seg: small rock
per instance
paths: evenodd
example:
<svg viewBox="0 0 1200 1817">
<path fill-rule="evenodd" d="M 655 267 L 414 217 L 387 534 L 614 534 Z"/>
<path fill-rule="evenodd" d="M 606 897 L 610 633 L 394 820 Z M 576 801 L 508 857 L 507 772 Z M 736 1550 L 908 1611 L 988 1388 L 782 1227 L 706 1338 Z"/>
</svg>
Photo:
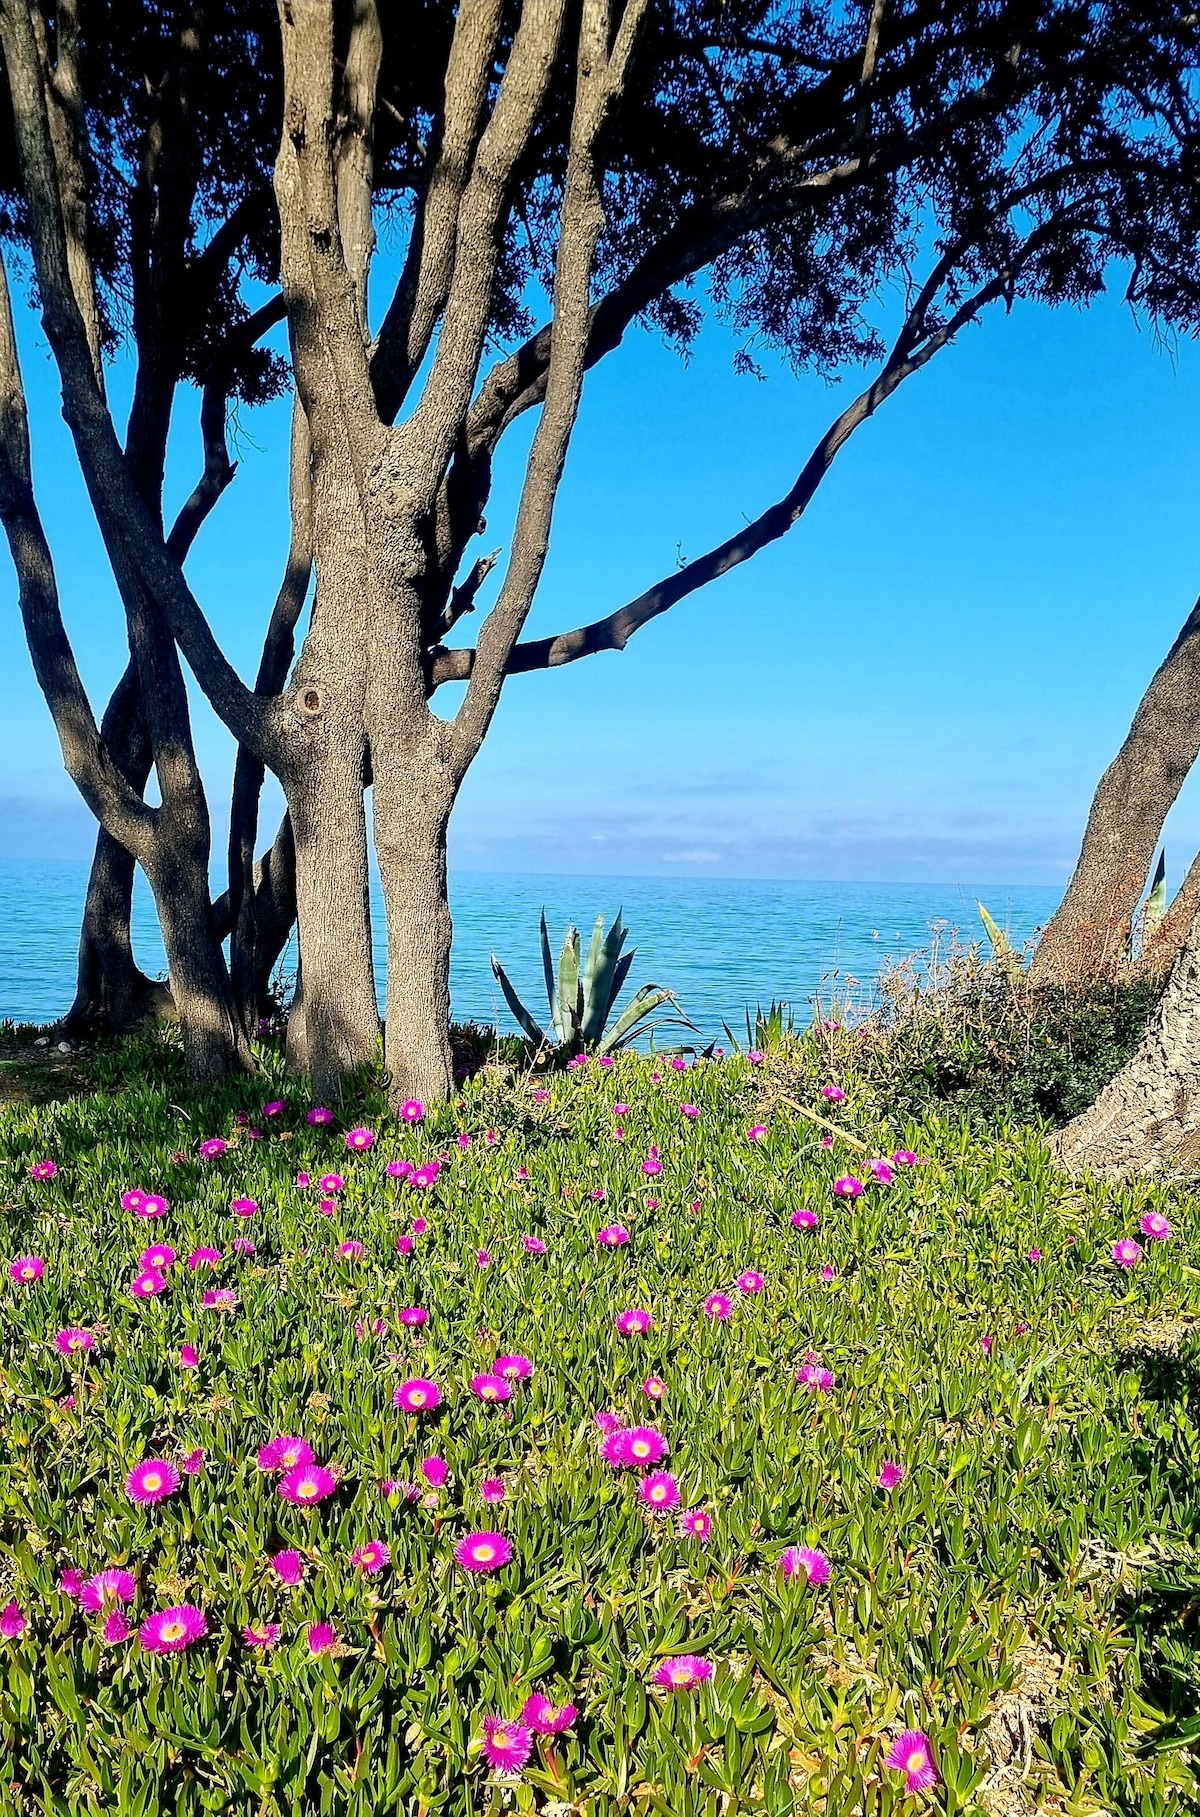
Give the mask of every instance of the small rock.
<svg viewBox="0 0 1200 1817">
<path fill-rule="evenodd" d="M 36 1039 L 34 1044 L 39 1047 L 47 1047 L 49 1044 L 49 1037 L 40 1037 Z"/>
<path fill-rule="evenodd" d="M 64 1040 L 59 1043 L 57 1049 L 60 1053 L 67 1054 L 71 1052 L 71 1046 L 69 1042 Z"/>
</svg>

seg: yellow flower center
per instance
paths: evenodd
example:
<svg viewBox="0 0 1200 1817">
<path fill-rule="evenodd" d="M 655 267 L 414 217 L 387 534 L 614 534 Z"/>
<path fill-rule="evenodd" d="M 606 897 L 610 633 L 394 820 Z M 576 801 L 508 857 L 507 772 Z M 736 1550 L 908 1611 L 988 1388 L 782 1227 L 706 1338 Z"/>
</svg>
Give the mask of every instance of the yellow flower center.
<svg viewBox="0 0 1200 1817">
<path fill-rule="evenodd" d="M 649 1455 L 649 1446 L 643 1441 L 636 1441 L 633 1446 L 634 1454 L 639 1457 L 644 1457 Z"/>
<path fill-rule="evenodd" d="M 316 1485 L 310 1480 L 306 1480 L 299 1485 L 297 1493 L 301 1499 L 310 1499 L 316 1494 Z"/>
<path fill-rule="evenodd" d="M 493 1731 L 493 1745 L 500 1748 L 507 1748 L 510 1744 L 510 1738 L 507 1730 L 501 1729 Z"/>
<path fill-rule="evenodd" d="M 161 1631 L 161 1640 L 168 1642 L 173 1642 L 183 1637 L 185 1630 L 184 1623 L 177 1621 L 165 1623 Z"/>
<path fill-rule="evenodd" d="M 163 1480 L 161 1474 L 154 1472 L 148 1472 L 143 1477 L 143 1487 L 148 1491 L 153 1492 L 158 1490 L 162 1485 Z"/>
<path fill-rule="evenodd" d="M 478 1545 L 475 1550 L 475 1558 L 480 1562 L 489 1562 L 495 1555 L 495 1548 L 489 1545 Z"/>
<path fill-rule="evenodd" d="M 924 1768 L 926 1764 L 926 1755 L 923 1747 L 917 1747 L 907 1758 L 905 1765 L 908 1772 L 915 1772 Z"/>
</svg>

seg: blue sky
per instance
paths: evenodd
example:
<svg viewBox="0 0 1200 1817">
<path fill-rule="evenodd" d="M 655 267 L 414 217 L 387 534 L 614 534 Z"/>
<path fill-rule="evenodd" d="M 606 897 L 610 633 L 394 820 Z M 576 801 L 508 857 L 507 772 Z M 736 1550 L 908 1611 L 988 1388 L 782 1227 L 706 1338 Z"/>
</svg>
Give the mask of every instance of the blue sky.
<svg viewBox="0 0 1200 1817">
<path fill-rule="evenodd" d="M 638 634 L 626 651 L 509 683 L 494 730 L 464 789 L 452 831 L 451 864 L 468 869 L 1057 884 L 1069 875 L 1092 788 L 1125 731 L 1139 695 L 1200 590 L 1200 539 L 1194 495 L 1200 349 L 1164 347 L 1111 299 L 1084 313 L 1027 307 L 991 315 L 907 384 L 849 443 L 801 524 L 781 543 Z M 590 376 L 555 519 L 551 555 L 530 631 L 561 629 L 609 611 L 780 495 L 851 390 L 768 366 L 766 382 L 733 376 L 731 341 L 710 328 L 686 363 L 640 332 Z M 219 635 L 245 675 L 251 674 L 286 548 L 286 406 L 246 415 L 237 437 L 241 471 L 197 545 L 189 572 Z M 33 417 L 36 480 L 76 649 L 99 711 L 125 656 L 115 596 L 62 423 L 49 353 L 26 319 L 23 349 Z M 75 856 L 90 850 L 91 826 L 67 778 L 27 660 L 6 556 L 1 565 L 0 855 Z M 201 702 L 196 730 L 217 823 L 224 814 L 231 744 Z M 506 542 L 528 425 L 502 460 L 482 548 Z M 1169 869 L 1176 880 L 1200 843 L 1200 787 L 1187 789 L 1167 829 Z M 199 466 L 195 423 L 181 415 L 172 448 L 171 483 L 182 498 Z"/>
</svg>

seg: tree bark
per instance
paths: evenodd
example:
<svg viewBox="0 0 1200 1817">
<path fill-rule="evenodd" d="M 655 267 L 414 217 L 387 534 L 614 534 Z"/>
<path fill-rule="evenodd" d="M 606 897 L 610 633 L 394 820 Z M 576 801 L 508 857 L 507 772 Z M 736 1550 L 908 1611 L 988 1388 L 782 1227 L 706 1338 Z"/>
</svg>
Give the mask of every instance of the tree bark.
<svg viewBox="0 0 1200 1817">
<path fill-rule="evenodd" d="M 1033 981 L 1080 985 L 1112 978 L 1129 963 L 1132 921 L 1154 857 L 1165 819 L 1200 751 L 1200 604 L 1198 600 L 1139 704 L 1126 739 L 1095 791 L 1077 867 L 1061 904 L 1048 925 L 1030 964 Z"/>
<path fill-rule="evenodd" d="M 447 885 L 447 830 L 453 795 L 445 768 L 435 751 L 427 750 L 412 764 L 376 763 L 374 788 L 375 842 L 387 919 L 388 957 L 385 1056 L 391 1101 L 397 1105 L 407 1100 L 442 1101 L 453 1088 L 453 1066 L 450 1042 L 450 964 L 452 928 Z"/>
<path fill-rule="evenodd" d="M 1059 1132 L 1050 1146 L 1059 1164 L 1072 1174 L 1085 1171 L 1118 1180 L 1167 1172 L 1189 1175 L 1200 1173 L 1200 920 L 1198 916 L 1174 965 L 1158 1009 L 1137 1051 L 1090 1108 Z"/>
</svg>

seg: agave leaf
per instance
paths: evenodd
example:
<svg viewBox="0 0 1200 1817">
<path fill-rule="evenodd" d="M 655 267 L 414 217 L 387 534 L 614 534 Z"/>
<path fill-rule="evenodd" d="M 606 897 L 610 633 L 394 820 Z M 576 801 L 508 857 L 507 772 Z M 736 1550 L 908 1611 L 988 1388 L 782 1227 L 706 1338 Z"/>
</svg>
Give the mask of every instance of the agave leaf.
<svg viewBox="0 0 1200 1817">
<path fill-rule="evenodd" d="M 740 1054 L 743 1050 L 739 1041 L 726 1022 L 722 1021 L 722 1026 L 727 1038 L 730 1043 L 734 1053 Z"/>
<path fill-rule="evenodd" d="M 550 1013 L 551 1025 L 557 1029 L 558 1023 L 558 1002 L 555 976 L 544 906 L 541 913 L 540 930 L 540 939 L 545 985 Z"/>
<path fill-rule="evenodd" d="M 548 1045 L 547 1038 L 525 1007 L 509 980 L 496 956 L 493 954 L 491 960 L 492 968 L 514 1017 L 528 1038 L 540 1047 Z"/>
<path fill-rule="evenodd" d="M 580 939 L 578 931 L 574 926 L 569 926 L 559 960 L 558 975 L 558 1011 L 556 1029 L 560 1043 L 569 1044 L 577 1040 L 581 1020 L 580 995 Z"/>
<path fill-rule="evenodd" d="M 1165 848 L 1160 853 L 1150 891 L 1146 901 L 1143 913 L 1143 938 L 1147 940 L 1155 933 L 1165 916 L 1167 904 L 1165 854 Z"/>
<path fill-rule="evenodd" d="M 701 1032 L 685 1015 L 653 1017 L 649 1020 L 642 1019 L 633 1027 L 625 1032 L 619 1041 L 610 1046 L 609 1052 L 623 1051 L 634 1040 L 646 1035 L 650 1036 L 650 1051 L 663 1053 L 694 1052 L 694 1044 L 678 1043 L 669 1048 L 658 1048 L 653 1037 L 662 1028 L 681 1028 L 696 1034 Z"/>
<path fill-rule="evenodd" d="M 664 1003 L 669 1002 L 678 1008 L 678 1001 L 674 992 L 652 984 L 646 984 L 639 989 L 605 1040 L 602 1051 L 610 1052 L 627 1043 L 635 1034 L 645 1032 L 643 1025 L 648 1017 Z M 692 1027 L 685 1017 L 671 1018 Z"/>
<path fill-rule="evenodd" d="M 585 984 L 583 1027 L 584 1041 L 590 1044 L 602 1038 L 606 1024 L 634 958 L 636 949 L 623 957 L 621 950 L 628 935 L 619 910 L 608 933 L 597 942 L 597 935 L 602 934 L 602 917 L 598 918 L 591 949 L 597 956 L 593 969 L 591 952 Z"/>
<path fill-rule="evenodd" d="M 599 1026 L 595 1027 L 597 1007 L 597 983 L 602 970 L 605 945 L 603 914 L 598 914 L 592 932 L 581 978 L 583 1000 L 581 1026 L 581 1035 L 585 1045 L 596 1039 L 603 1027 L 604 1015 L 600 1015 Z"/>
<path fill-rule="evenodd" d="M 1008 958 L 1016 956 L 1010 941 L 1004 931 L 997 923 L 983 904 L 979 901 L 978 906 L 981 919 L 996 958 Z"/>
</svg>

